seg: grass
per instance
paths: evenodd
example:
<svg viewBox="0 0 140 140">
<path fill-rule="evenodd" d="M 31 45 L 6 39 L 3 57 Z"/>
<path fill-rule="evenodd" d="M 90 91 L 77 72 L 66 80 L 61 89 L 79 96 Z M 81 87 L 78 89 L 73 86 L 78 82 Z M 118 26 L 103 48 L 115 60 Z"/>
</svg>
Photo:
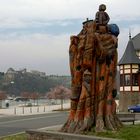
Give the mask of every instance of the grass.
<svg viewBox="0 0 140 140">
<path fill-rule="evenodd" d="M 95 133 L 94 130 L 91 132 L 85 133 L 88 135 L 92 135 L 102 137 L 113 138 L 125 140 L 140 140 L 140 124 L 136 124 L 138 125 L 123 125 L 125 126 L 118 131 L 114 131 L 116 132 L 109 131 L 100 133 Z M 2 138 L 0 138 L 0 140 L 27 140 L 27 135 L 24 133 L 20 134 L 15 135 Z"/>
<path fill-rule="evenodd" d="M 4 137 L 2 138 L 0 138 L 0 140 L 27 140 L 27 135 L 24 133 L 20 134 Z"/>
<path fill-rule="evenodd" d="M 113 131 L 101 132 L 102 133 L 89 132 L 88 134 L 96 136 L 103 137 L 113 138 L 127 140 L 140 140 L 140 124 L 136 124 L 138 125 L 123 125 L 125 126 L 118 131 L 112 132 Z"/>
</svg>

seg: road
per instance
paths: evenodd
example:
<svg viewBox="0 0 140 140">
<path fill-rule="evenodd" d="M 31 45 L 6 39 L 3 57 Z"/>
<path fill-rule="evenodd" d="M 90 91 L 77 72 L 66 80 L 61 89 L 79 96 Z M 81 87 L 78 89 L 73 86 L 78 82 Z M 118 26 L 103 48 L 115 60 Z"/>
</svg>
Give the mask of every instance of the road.
<svg viewBox="0 0 140 140">
<path fill-rule="evenodd" d="M 66 112 L 57 112 L 59 113 L 42 114 L 38 115 L 22 116 L 3 117 L 0 117 L 0 135 L 1 137 L 4 136 L 13 134 L 23 132 L 29 129 L 37 129 L 50 126 L 64 124 L 67 119 L 68 115 L 68 113 Z"/>
<path fill-rule="evenodd" d="M 13 134 L 23 132 L 29 129 L 37 129 L 45 127 L 47 127 L 51 126 L 64 124 L 66 122 L 68 115 L 68 113 L 66 112 L 57 112 L 59 113 L 42 114 L 38 115 L 22 116 L 18 116 L 4 117 L 0 117 L 0 136 L 4 136 Z M 140 113 L 136 113 L 136 120 L 140 120 Z"/>
</svg>

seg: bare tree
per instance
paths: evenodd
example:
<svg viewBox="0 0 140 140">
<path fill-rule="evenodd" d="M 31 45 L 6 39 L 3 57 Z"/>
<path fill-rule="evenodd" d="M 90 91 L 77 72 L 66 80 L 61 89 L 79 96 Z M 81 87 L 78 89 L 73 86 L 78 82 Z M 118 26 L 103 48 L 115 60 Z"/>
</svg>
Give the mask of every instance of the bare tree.
<svg viewBox="0 0 140 140">
<path fill-rule="evenodd" d="M 6 92 L 4 91 L 0 91 L 0 100 L 3 100 L 7 98 Z"/>
<path fill-rule="evenodd" d="M 21 94 L 21 98 L 22 96 L 24 103 L 25 101 L 25 106 L 27 102 L 30 98 L 30 93 L 28 92 L 22 92 Z"/>
<path fill-rule="evenodd" d="M 6 92 L 4 91 L 0 91 L 0 108 L 2 108 L 2 100 L 6 99 L 7 97 Z"/>
<path fill-rule="evenodd" d="M 36 99 L 37 101 L 37 106 L 38 104 L 39 94 L 35 92 L 34 92 L 30 94 L 30 97 L 33 101 L 34 99 L 34 106 L 35 104 Z"/>
<path fill-rule="evenodd" d="M 50 99 L 60 99 L 61 101 L 61 110 L 63 110 L 63 100 L 66 99 L 70 99 L 71 94 L 71 90 L 68 90 L 70 89 L 63 87 L 65 86 L 60 85 L 52 89 L 51 90 L 51 91 L 47 93 L 47 98 Z"/>
</svg>

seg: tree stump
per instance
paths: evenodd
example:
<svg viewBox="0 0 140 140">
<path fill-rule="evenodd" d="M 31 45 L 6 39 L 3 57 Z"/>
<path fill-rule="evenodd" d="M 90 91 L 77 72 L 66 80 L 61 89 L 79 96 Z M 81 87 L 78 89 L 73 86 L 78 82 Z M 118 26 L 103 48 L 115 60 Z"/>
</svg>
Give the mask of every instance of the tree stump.
<svg viewBox="0 0 140 140">
<path fill-rule="evenodd" d="M 122 125 L 122 124 L 116 115 L 116 105 L 115 100 L 116 92 L 116 81 L 115 81 L 117 66 L 117 41 L 118 41 L 117 37 L 107 32 L 101 33 L 96 32 L 96 23 L 91 20 L 84 23 L 83 28 L 81 32 L 76 36 L 71 36 L 71 42 L 69 51 L 70 57 L 70 67 L 72 79 L 71 86 L 72 91 L 71 104 L 71 108 L 69 116 L 67 121 L 62 127 L 61 131 L 65 132 L 78 133 L 85 131 L 90 131 L 94 126 L 96 132 L 102 132 L 108 130 L 106 129 L 113 130 L 118 130 Z"/>
</svg>

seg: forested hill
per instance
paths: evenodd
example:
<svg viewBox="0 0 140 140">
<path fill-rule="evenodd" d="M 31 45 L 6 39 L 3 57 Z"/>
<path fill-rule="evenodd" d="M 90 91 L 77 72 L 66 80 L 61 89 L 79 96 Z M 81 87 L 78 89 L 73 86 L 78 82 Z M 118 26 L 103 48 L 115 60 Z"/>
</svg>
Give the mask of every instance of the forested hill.
<svg viewBox="0 0 140 140">
<path fill-rule="evenodd" d="M 49 91 L 50 89 L 55 87 L 59 85 L 64 85 L 62 86 L 70 88 L 70 83 L 71 77 L 69 76 L 65 76 L 49 75 L 50 76 L 43 75 L 43 76 L 36 74 L 28 72 L 22 72 L 18 73 L 13 73 L 15 74 L 0 73 L 0 90 L 2 91 L 6 91 L 6 93 L 10 95 L 14 95 L 18 96 L 23 92 L 37 92 L 41 94 L 43 94 Z"/>
</svg>

